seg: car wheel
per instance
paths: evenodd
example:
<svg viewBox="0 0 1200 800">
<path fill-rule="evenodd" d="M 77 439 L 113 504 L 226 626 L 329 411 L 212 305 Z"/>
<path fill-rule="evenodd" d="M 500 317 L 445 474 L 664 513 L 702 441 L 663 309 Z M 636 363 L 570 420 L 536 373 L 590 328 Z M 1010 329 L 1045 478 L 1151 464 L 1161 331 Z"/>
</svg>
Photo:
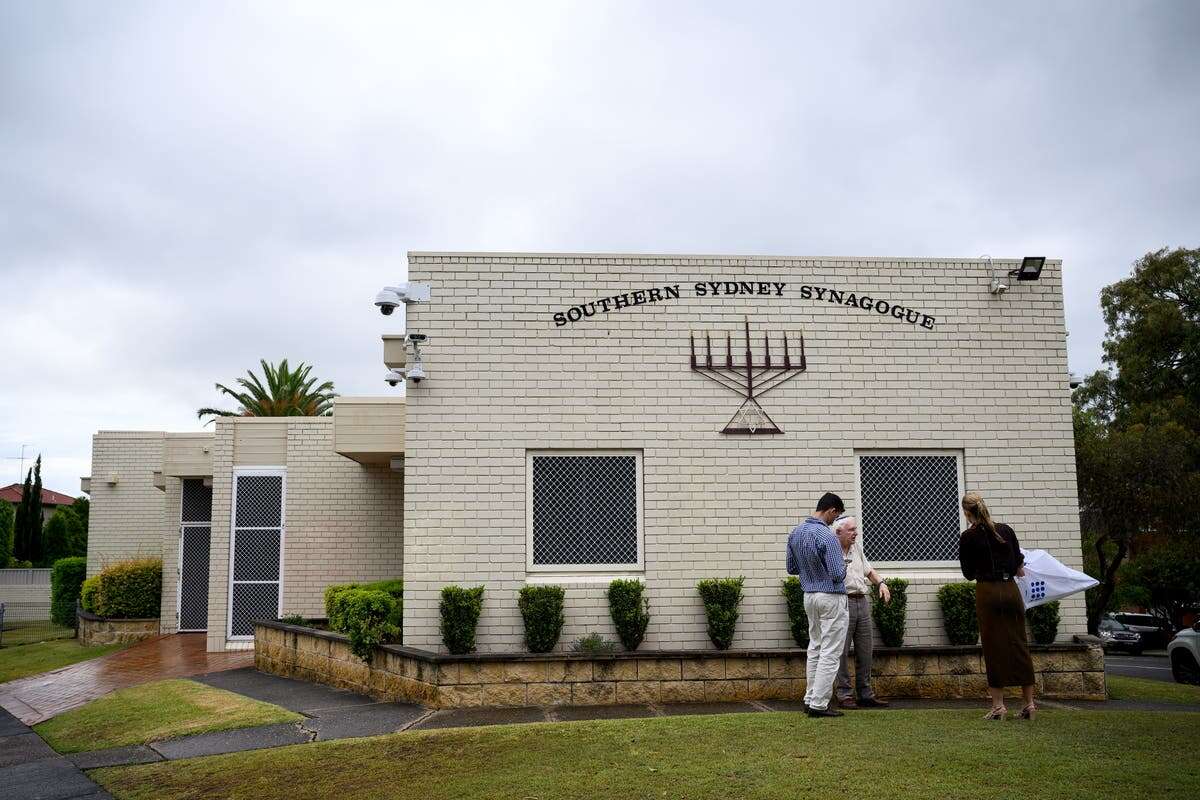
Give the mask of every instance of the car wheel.
<svg viewBox="0 0 1200 800">
<path fill-rule="evenodd" d="M 1192 656 L 1184 650 L 1176 650 L 1171 657 L 1173 676 L 1176 682 L 1196 685 L 1200 685 L 1200 668 Z"/>
</svg>

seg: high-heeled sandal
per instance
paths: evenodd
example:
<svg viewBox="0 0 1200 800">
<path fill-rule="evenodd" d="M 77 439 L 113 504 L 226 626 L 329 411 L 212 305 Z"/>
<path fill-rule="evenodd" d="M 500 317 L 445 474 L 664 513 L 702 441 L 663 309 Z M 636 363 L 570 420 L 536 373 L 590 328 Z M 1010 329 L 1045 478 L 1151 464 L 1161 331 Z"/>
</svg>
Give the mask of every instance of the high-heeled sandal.
<svg viewBox="0 0 1200 800">
<path fill-rule="evenodd" d="M 998 720 L 1003 721 L 1005 718 L 1007 713 L 1007 709 L 1004 705 L 998 707 L 994 707 L 984 716 L 983 720 Z"/>
<path fill-rule="evenodd" d="M 1030 703 L 1024 707 L 1020 713 L 1020 718 L 1026 720 L 1034 720 L 1038 709 L 1035 703 Z"/>
</svg>

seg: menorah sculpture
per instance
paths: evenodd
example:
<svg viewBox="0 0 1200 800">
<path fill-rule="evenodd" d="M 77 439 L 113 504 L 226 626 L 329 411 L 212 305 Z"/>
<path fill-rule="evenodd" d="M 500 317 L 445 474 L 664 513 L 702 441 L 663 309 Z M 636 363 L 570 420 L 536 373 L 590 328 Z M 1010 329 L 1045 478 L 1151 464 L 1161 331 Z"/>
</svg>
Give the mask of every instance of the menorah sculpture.
<svg viewBox="0 0 1200 800">
<path fill-rule="evenodd" d="M 782 363 L 772 363 L 769 334 L 763 334 L 764 351 L 761 362 L 755 363 L 752 349 L 749 322 L 747 317 L 745 323 L 746 348 L 744 363 L 736 363 L 732 354 L 731 336 L 727 334 L 725 355 L 722 364 L 720 357 L 714 362 L 710 335 L 705 331 L 703 360 L 697 360 L 695 333 L 689 333 L 691 352 L 691 369 L 746 398 L 721 433 L 759 435 L 784 433 L 759 405 L 757 398 L 782 385 L 806 370 L 806 362 L 803 332 L 799 336 L 799 362 L 793 362 L 787 333 L 783 333 Z"/>
</svg>

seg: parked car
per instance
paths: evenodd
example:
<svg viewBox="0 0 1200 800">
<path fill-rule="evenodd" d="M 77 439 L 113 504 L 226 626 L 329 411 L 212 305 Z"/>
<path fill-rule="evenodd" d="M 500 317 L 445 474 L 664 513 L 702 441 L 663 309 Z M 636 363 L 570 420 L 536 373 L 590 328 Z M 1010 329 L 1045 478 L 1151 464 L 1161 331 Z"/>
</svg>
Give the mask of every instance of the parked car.
<svg viewBox="0 0 1200 800">
<path fill-rule="evenodd" d="M 1145 613 L 1120 612 L 1109 615 L 1141 635 L 1142 644 L 1145 649 L 1161 649 L 1166 647 L 1167 643 L 1171 640 L 1173 631 L 1170 624 L 1153 615 Z"/>
<path fill-rule="evenodd" d="M 1098 633 L 1106 652 L 1110 650 L 1119 650 L 1126 651 L 1134 655 L 1141 655 L 1143 648 L 1142 636 L 1122 623 L 1110 617 L 1105 617 L 1099 622 Z"/>
<path fill-rule="evenodd" d="M 1181 630 L 1168 645 L 1168 653 L 1171 663 L 1173 676 L 1176 682 L 1200 685 L 1200 622 L 1190 628 Z"/>
</svg>

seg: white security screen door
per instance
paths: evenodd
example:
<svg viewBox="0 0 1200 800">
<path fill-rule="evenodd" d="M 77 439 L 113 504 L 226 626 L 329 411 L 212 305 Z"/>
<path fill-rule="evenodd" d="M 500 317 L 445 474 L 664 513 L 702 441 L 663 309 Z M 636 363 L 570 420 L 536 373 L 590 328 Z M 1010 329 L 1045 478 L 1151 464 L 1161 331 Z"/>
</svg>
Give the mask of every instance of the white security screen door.
<svg viewBox="0 0 1200 800">
<path fill-rule="evenodd" d="M 211 530 L 212 488 L 204 486 L 203 479 L 183 479 L 182 486 L 180 525 L 180 545 L 178 567 L 178 629 L 182 632 L 206 631 L 208 616 L 209 560 Z"/>
<path fill-rule="evenodd" d="M 280 615 L 284 526 L 285 470 L 280 468 L 235 469 L 233 491 L 228 638 L 233 639 L 253 639 L 253 621 L 263 619 L 275 619 Z"/>
</svg>

